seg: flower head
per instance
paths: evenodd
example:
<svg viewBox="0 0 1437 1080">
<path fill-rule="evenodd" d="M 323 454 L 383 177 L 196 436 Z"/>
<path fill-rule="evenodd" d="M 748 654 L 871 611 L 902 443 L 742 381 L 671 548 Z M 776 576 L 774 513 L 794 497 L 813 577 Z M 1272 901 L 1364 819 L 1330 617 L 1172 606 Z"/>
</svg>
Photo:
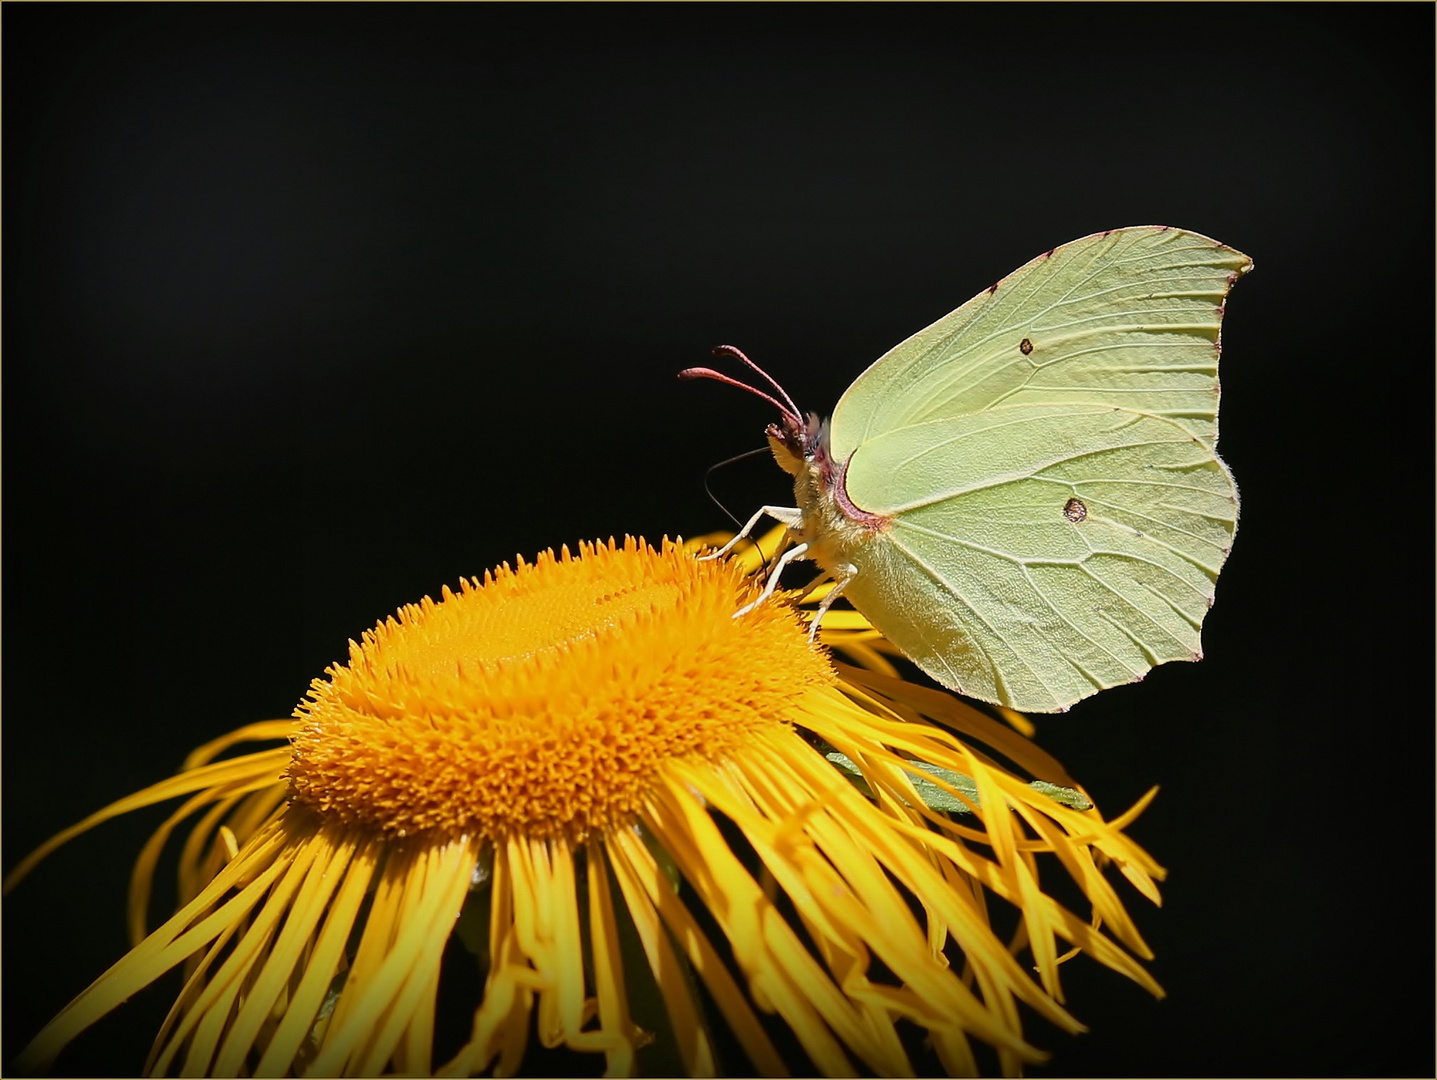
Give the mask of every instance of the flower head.
<svg viewBox="0 0 1437 1080">
<path fill-rule="evenodd" d="M 349 664 L 331 667 L 290 719 L 253 725 L 195 751 L 180 774 L 101 811 L 51 841 L 12 872 L 7 888 L 69 836 L 135 807 L 188 795 L 139 856 L 130 898 L 133 948 L 46 1027 L 22 1054 L 21 1067 L 43 1067 L 81 1030 L 170 969 L 183 966 L 185 982 L 146 1069 L 217 1075 L 513 1074 L 531 1043 L 603 1055 L 606 1075 L 635 1073 L 656 1030 L 690 1075 L 717 1071 L 912 1074 L 915 1029 L 950 1073 L 975 1073 L 985 1052 L 1007 1073 L 1045 1056 L 1023 1037 L 1021 1006 L 1072 1032 L 1082 1028 L 1061 1004 L 1060 951 L 1081 951 L 1161 993 L 1134 957 L 1150 956 L 1102 868 L 1111 862 L 1154 901 L 1160 867 L 1077 795 L 1062 768 L 1021 735 L 948 695 L 898 678 L 885 643 L 855 611 L 830 611 L 820 639 L 853 661 L 840 664 L 812 640 L 792 596 L 732 617 L 759 595 L 754 555 L 704 562 L 688 547 L 625 540 L 504 568 L 403 610 L 351 645 Z M 472 949 L 486 980 L 463 1045 L 435 1060 L 435 1005 L 445 944 L 457 932 Z M 182 848 L 179 910 L 153 932 L 143 926 L 155 861 L 178 824 L 200 813 Z M 1042 889 L 1044 860 L 1076 881 L 1092 910 L 1077 914 Z M 283 737 L 290 746 L 220 760 L 238 742 Z M 1001 938 L 989 916 L 1002 905 L 1016 913 L 1016 937 Z"/>
<path fill-rule="evenodd" d="M 720 762 L 795 706 L 809 689 L 833 681 L 826 659 L 806 645 L 791 608 L 764 604 L 743 621 L 729 617 L 754 586 L 734 565 L 701 562 L 672 546 L 657 553 L 632 542 L 620 547 L 584 547 L 580 558 L 541 556 L 535 565 L 486 575 L 485 580 L 407 607 L 351 648 L 350 663 L 313 684 L 288 772 L 295 799 L 333 816 L 399 837 L 432 828 L 492 840 L 516 835 L 581 843 L 595 832 L 634 822 L 662 764 L 675 758 Z"/>
</svg>

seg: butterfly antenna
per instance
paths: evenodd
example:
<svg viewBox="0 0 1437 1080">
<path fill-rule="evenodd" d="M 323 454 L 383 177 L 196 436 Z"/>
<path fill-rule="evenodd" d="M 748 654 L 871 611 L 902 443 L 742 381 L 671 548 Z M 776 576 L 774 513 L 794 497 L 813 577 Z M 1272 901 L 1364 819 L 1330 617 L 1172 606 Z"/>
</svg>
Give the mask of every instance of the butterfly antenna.
<svg viewBox="0 0 1437 1080">
<path fill-rule="evenodd" d="M 787 412 L 791 414 L 795 419 L 801 419 L 800 411 L 792 399 L 777 381 L 748 357 L 739 348 L 729 345 L 722 345 L 712 349 L 712 355 L 718 357 L 728 355 L 736 358 L 756 372 L 774 388 L 782 397 L 788 406 Z"/>
<path fill-rule="evenodd" d="M 783 402 L 768 393 L 708 367 L 699 367 L 684 369 L 677 374 L 680 379 L 707 378 L 742 389 L 769 402 L 798 428 L 803 426 L 802 417 L 793 401 L 776 381 L 750 360 L 739 350 L 731 346 L 720 346 L 713 351 L 716 356 L 732 355 L 738 358 L 768 381 L 783 397 Z"/>
</svg>

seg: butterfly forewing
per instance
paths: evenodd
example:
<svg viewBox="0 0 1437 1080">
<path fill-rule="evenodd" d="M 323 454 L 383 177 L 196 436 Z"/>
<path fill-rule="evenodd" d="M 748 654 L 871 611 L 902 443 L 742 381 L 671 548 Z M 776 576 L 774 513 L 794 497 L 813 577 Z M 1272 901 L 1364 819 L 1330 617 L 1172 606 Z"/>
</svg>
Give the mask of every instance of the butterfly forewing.
<svg viewBox="0 0 1437 1080">
<path fill-rule="evenodd" d="M 840 462 L 867 439 L 912 424 L 1007 406 L 1045 402 L 1114 405 L 1175 419 L 1212 446 L 1216 426 L 1218 341 L 1223 301 L 1233 282 L 1252 265 L 1246 256 L 1199 234 L 1163 227 L 1135 227 L 1092 236 L 1062 246 L 1034 260 L 888 352 L 859 376 L 835 407 L 831 430 L 833 454 Z"/>
</svg>

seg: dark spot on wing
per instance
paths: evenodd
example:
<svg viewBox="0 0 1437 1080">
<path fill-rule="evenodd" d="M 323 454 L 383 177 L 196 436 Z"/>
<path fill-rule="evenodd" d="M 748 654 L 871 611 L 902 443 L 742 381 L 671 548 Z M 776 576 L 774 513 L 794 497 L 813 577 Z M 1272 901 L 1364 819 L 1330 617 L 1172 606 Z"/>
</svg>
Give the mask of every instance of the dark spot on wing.
<svg viewBox="0 0 1437 1080">
<path fill-rule="evenodd" d="M 1023 355 L 1027 356 L 1033 352 L 1034 348 L 1033 344 L 1030 339 L 1024 337 L 1020 343 L 1019 348 Z"/>
<path fill-rule="evenodd" d="M 1070 521 L 1074 523 L 1080 523 L 1086 519 L 1088 511 L 1084 503 L 1076 498 L 1070 498 L 1063 507 L 1063 515 Z"/>
<path fill-rule="evenodd" d="M 994 294 L 998 288 L 999 282 L 995 282 L 988 290 L 989 295 Z"/>
</svg>

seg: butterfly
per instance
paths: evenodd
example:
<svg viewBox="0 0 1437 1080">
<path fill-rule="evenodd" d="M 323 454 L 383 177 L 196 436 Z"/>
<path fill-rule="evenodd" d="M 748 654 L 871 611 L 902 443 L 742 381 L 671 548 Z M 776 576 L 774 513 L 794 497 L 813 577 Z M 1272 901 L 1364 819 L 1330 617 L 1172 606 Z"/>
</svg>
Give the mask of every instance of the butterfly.
<svg viewBox="0 0 1437 1080">
<path fill-rule="evenodd" d="M 835 583 L 816 617 L 841 593 L 906 656 L 937 681 L 966 696 L 1028 712 L 1058 712 L 1100 690 L 1142 679 L 1156 664 L 1201 658 L 1200 629 L 1237 528 L 1239 501 L 1234 478 L 1216 453 L 1221 324 L 1230 287 L 1253 266 L 1248 256 L 1199 234 L 1165 226 L 1120 228 L 1076 240 L 1039 256 L 880 357 L 843 393 L 828 422 L 801 413 L 777 382 L 731 345 L 714 351 L 745 363 L 772 385 L 777 397 L 708 368 L 689 368 L 680 376 L 714 378 L 765 397 L 781 415 L 765 432 L 775 459 L 793 477 L 797 507 L 762 507 L 739 536 L 766 514 L 787 525 L 792 543 L 775 570 L 800 557 L 815 561 Z"/>
</svg>

